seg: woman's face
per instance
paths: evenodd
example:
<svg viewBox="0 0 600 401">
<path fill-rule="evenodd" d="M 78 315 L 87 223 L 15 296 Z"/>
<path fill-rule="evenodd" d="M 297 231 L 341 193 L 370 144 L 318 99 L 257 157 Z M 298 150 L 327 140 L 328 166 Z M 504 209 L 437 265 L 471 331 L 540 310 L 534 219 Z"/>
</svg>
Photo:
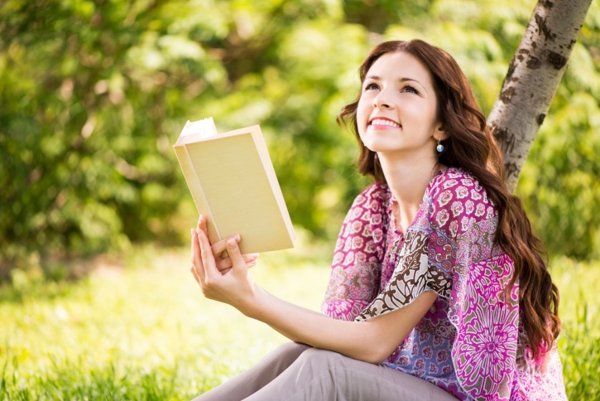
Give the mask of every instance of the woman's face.
<svg viewBox="0 0 600 401">
<path fill-rule="evenodd" d="M 366 74 L 357 108 L 356 120 L 359 135 L 364 145 L 373 152 L 397 155 L 423 155 L 429 157 L 435 154 L 436 141 L 446 137 L 437 118 L 437 97 L 433 86 L 431 74 L 419 60 L 410 54 L 403 52 L 394 52 L 385 54 L 375 61 Z"/>
</svg>

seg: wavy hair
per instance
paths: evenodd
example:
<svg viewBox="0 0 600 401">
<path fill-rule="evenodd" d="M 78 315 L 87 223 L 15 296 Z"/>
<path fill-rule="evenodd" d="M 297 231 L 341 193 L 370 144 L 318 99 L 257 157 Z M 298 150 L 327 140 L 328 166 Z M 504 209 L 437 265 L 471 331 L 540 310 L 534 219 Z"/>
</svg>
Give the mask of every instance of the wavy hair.
<svg viewBox="0 0 600 401">
<path fill-rule="evenodd" d="M 359 68 L 361 84 L 374 62 L 386 53 L 405 52 L 417 58 L 430 71 L 437 99 L 437 116 L 448 136 L 443 142 L 445 149 L 438 157 L 438 162 L 449 167 L 460 167 L 475 177 L 482 185 L 498 211 L 498 226 L 494 241 L 511 257 L 514 264 L 515 272 L 508 289 L 519 279 L 519 300 L 522 324 L 528 346 L 534 358 L 539 358 L 551 347 L 560 330 L 560 321 L 558 317 L 559 293 L 551 278 L 546 265 L 544 247 L 534 232 L 519 199 L 511 193 L 506 183 L 502 153 L 486 124 L 486 120 L 477 103 L 467 79 L 454 59 L 446 52 L 421 40 L 383 42 L 373 49 Z M 372 175 L 378 182 L 386 182 L 376 154 L 364 146 L 358 135 L 356 116 L 357 107 L 360 96 L 360 91 L 355 101 L 345 106 L 337 118 L 338 123 L 352 126 L 360 147 L 358 164 L 359 172 L 364 175 Z"/>
</svg>

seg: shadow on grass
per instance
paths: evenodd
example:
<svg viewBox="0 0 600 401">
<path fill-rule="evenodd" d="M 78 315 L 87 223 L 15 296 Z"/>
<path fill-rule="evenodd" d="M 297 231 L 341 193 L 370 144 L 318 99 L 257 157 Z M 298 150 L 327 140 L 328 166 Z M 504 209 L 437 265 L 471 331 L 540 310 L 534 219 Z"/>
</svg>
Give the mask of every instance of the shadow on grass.
<svg viewBox="0 0 600 401">
<path fill-rule="evenodd" d="M 53 300 L 67 297 L 73 292 L 73 283 L 44 281 L 45 282 L 40 282 L 30 283 L 26 285 L 15 286 L 6 284 L 0 287 L 0 303 L 5 303 L 22 304 L 27 300 Z"/>
<path fill-rule="evenodd" d="M 108 270 L 119 271 L 130 264 L 130 259 L 134 260 L 138 258 L 137 253 L 141 254 L 145 248 L 139 251 L 135 251 L 135 256 L 130 256 L 115 254 L 104 254 L 87 257 L 63 259 L 49 262 L 41 266 L 33 266 L 26 270 L 15 268 L 11 272 L 9 281 L 0 282 L 0 303 L 22 304 L 26 301 L 41 301 L 61 299 L 69 296 L 76 288 L 87 285 L 89 279 L 97 270 Z"/>
</svg>

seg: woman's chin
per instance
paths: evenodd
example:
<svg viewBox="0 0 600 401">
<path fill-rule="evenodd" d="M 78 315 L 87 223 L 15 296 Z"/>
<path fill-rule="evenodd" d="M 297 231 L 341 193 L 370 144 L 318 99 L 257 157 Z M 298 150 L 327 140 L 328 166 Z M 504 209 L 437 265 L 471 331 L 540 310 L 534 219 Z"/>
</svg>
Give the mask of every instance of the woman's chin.
<svg viewBox="0 0 600 401">
<path fill-rule="evenodd" d="M 379 141 L 371 141 L 365 142 L 363 141 L 364 146 L 371 151 L 377 153 L 394 151 L 395 149 L 388 144 L 382 143 Z"/>
</svg>

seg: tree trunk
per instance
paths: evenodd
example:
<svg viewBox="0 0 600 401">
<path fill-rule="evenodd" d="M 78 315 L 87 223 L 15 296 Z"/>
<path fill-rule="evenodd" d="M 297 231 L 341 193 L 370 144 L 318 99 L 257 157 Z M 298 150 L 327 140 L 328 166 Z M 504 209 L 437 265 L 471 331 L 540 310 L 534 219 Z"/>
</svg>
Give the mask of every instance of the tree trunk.
<svg viewBox="0 0 600 401">
<path fill-rule="evenodd" d="M 501 92 L 487 120 L 488 125 L 501 146 L 504 153 L 507 182 L 513 191 L 516 186 L 519 174 L 526 159 L 535 136 L 545 117 L 551 101 L 562 77 L 579 31 L 592 0 L 538 0 L 521 43 L 512 60 L 503 84 Z"/>
</svg>

